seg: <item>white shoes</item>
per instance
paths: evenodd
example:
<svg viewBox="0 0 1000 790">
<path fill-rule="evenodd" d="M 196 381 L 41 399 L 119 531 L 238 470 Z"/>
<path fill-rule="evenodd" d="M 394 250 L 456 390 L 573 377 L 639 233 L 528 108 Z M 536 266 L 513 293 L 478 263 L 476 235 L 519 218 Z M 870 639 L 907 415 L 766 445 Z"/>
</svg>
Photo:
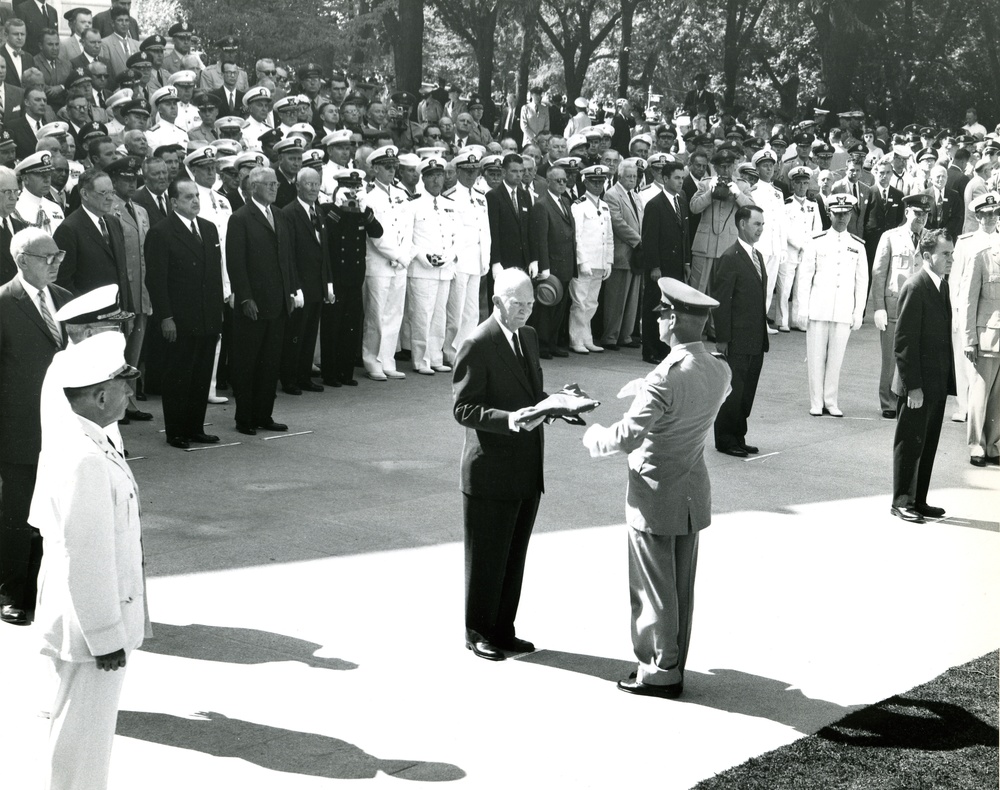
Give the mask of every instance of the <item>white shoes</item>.
<svg viewBox="0 0 1000 790">
<path fill-rule="evenodd" d="M 391 379 L 397 379 L 401 380 L 406 378 L 406 374 L 397 370 L 384 370 L 383 372 L 386 378 Z"/>
<path fill-rule="evenodd" d="M 229 399 L 230 398 L 222 396 L 214 395 L 210 395 L 208 398 L 208 404 L 221 404 L 228 403 Z"/>
<path fill-rule="evenodd" d="M 602 353 L 604 350 L 604 348 L 593 344 L 585 344 L 586 349 L 591 352 L 596 353 Z"/>
</svg>

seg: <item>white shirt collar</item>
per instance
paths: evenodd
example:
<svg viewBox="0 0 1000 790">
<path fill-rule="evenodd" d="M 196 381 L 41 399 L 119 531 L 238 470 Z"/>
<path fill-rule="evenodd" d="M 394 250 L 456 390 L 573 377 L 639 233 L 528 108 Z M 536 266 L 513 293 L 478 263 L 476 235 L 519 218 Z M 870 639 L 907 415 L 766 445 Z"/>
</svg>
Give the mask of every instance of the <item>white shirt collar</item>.
<svg viewBox="0 0 1000 790">
<path fill-rule="evenodd" d="M 262 204 L 254 198 L 251 198 L 252 203 L 258 208 L 265 217 L 269 215 L 269 208 Z"/>
<path fill-rule="evenodd" d="M 295 198 L 305 210 L 307 214 L 311 214 L 313 207 L 298 197 Z"/>
<path fill-rule="evenodd" d="M 504 325 L 500 319 L 498 311 L 495 308 L 492 314 L 493 318 L 499 326 L 512 350 L 516 353 L 513 342 L 513 333 Z"/>
<path fill-rule="evenodd" d="M 100 222 L 102 218 L 94 214 L 81 204 L 80 208 L 90 217 L 96 227 L 101 231 L 101 226 Z"/>
<path fill-rule="evenodd" d="M 934 272 L 929 265 L 925 263 L 923 267 L 924 270 L 931 279 L 937 289 L 940 290 L 941 288 L 941 277 Z"/>
<path fill-rule="evenodd" d="M 755 248 L 747 243 L 743 240 L 741 238 L 737 237 L 738 242 L 747 253 L 753 261 L 753 255 Z"/>
</svg>

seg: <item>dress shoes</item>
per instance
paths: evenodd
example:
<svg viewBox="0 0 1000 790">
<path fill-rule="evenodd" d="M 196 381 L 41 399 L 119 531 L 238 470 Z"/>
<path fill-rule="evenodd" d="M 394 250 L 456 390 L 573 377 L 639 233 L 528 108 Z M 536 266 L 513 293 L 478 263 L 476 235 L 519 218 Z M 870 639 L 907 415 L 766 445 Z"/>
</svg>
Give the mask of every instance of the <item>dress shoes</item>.
<svg viewBox="0 0 1000 790">
<path fill-rule="evenodd" d="M 388 377 L 383 373 L 375 373 L 367 372 L 366 376 L 373 381 L 384 382 L 388 380 Z"/>
<path fill-rule="evenodd" d="M 484 639 L 474 641 L 466 641 L 466 645 L 467 649 L 471 650 L 475 655 L 490 661 L 502 661 L 506 658 L 503 652 L 489 641 Z"/>
<path fill-rule="evenodd" d="M 325 386 L 329 386 L 333 388 L 339 388 L 343 386 L 342 382 L 338 380 L 328 380 L 324 379 L 323 382 Z"/>
<path fill-rule="evenodd" d="M 913 506 L 913 510 L 914 510 L 926 518 L 939 518 L 944 517 L 946 511 L 944 508 L 932 506 L 925 503 L 923 504 L 917 504 Z"/>
<path fill-rule="evenodd" d="M 907 506 L 900 507 L 892 506 L 890 510 L 891 514 L 899 518 L 904 521 L 912 523 L 924 523 L 924 517 L 916 508 Z"/>
<path fill-rule="evenodd" d="M 563 358 L 568 358 L 569 352 L 566 350 L 559 348 L 555 348 L 550 351 L 554 357 Z"/>
<path fill-rule="evenodd" d="M 431 376 L 435 375 L 435 371 L 430 368 L 419 367 L 415 368 L 415 372 L 421 375 Z"/>
<path fill-rule="evenodd" d="M 757 454 L 760 452 L 758 447 L 745 444 L 742 444 L 741 447 L 744 450 L 749 454 Z"/>
<path fill-rule="evenodd" d="M 187 438 L 183 437 L 174 437 L 166 439 L 169 445 L 179 449 L 188 449 L 190 446 L 190 442 Z"/>
<path fill-rule="evenodd" d="M 216 435 L 211 435 L 203 433 L 197 433 L 188 437 L 188 441 L 191 442 L 203 444 L 214 444 L 220 442 L 220 437 Z"/>
<path fill-rule="evenodd" d="M 127 409 L 125 415 L 129 420 L 140 421 L 151 421 L 153 418 L 153 414 L 151 413 L 133 409 Z"/>
<path fill-rule="evenodd" d="M 836 418 L 842 418 L 844 415 L 842 410 L 835 406 L 830 406 L 825 409 L 826 413 Z"/>
<path fill-rule="evenodd" d="M 977 467 L 986 467 L 988 463 L 987 457 L 983 456 L 972 456 L 970 459 L 970 464 Z"/>
<path fill-rule="evenodd" d="M 951 415 L 950 420 L 954 422 L 962 423 L 966 422 L 967 417 L 964 413 L 956 412 Z"/>
<path fill-rule="evenodd" d="M 778 332 L 783 333 L 790 333 L 790 329 L 787 327 L 778 326 Z"/>
<path fill-rule="evenodd" d="M 553 359 L 553 355 L 547 351 L 539 351 L 539 358 L 545 360 L 549 360 Z"/>
<path fill-rule="evenodd" d="M 586 355 L 590 353 L 589 349 L 585 347 L 577 347 L 571 346 L 570 349 L 571 352 L 577 354 Z"/>
<path fill-rule="evenodd" d="M 322 385 L 317 384 L 310 380 L 306 382 L 299 384 L 300 389 L 303 391 L 312 392 L 316 393 L 325 391 Z"/>
<path fill-rule="evenodd" d="M 642 360 L 650 364 L 657 365 L 663 361 L 663 357 L 655 356 L 648 356 L 644 355 Z"/>
<path fill-rule="evenodd" d="M 667 699 L 676 699 L 680 697 L 683 691 L 683 683 L 660 685 L 645 684 L 633 678 L 630 678 L 618 681 L 617 688 L 622 691 L 628 693 L 643 696 L 657 697 Z"/>
<path fill-rule="evenodd" d="M 881 414 L 884 419 L 895 419 L 897 415 L 896 410 L 890 409 L 884 409 Z"/>
<path fill-rule="evenodd" d="M 383 372 L 385 376 L 389 379 L 401 380 L 406 378 L 406 374 L 400 371 L 396 370 L 384 370 Z"/>
<path fill-rule="evenodd" d="M 768 335 L 774 335 L 778 334 L 778 329 L 775 328 L 771 326 L 767 326 L 766 330 Z"/>
<path fill-rule="evenodd" d="M 626 347 L 632 349 L 637 349 L 641 348 L 641 342 L 637 340 L 634 340 L 626 344 Z"/>
<path fill-rule="evenodd" d="M 536 651 L 533 643 L 516 637 L 512 637 L 504 640 L 493 640 L 492 643 L 494 646 L 510 652 L 519 653 L 528 653 Z"/>
<path fill-rule="evenodd" d="M 351 378 L 349 379 L 345 379 L 340 382 L 342 385 L 354 387 L 358 386 L 358 382 L 355 379 Z"/>
<path fill-rule="evenodd" d="M 256 427 L 263 430 L 278 432 L 284 432 L 288 430 L 287 424 L 277 422 L 272 419 L 265 422 L 258 423 Z"/>
<path fill-rule="evenodd" d="M 733 446 L 735 447 L 721 448 L 716 448 L 720 452 L 734 457 L 743 458 L 747 458 L 749 455 L 748 451 L 741 447 Z"/>
<path fill-rule="evenodd" d="M 809 411 L 810 416 L 816 417 L 820 417 L 824 415 L 824 410 L 811 408 Z"/>
<path fill-rule="evenodd" d="M 246 425 L 237 423 L 236 428 L 237 431 L 242 434 L 252 436 L 257 435 L 257 431 L 254 427 L 250 425 Z"/>
<path fill-rule="evenodd" d="M 616 344 L 605 344 L 601 347 L 605 350 L 610 351 L 618 351 L 620 347 Z"/>
<path fill-rule="evenodd" d="M 595 344 L 585 344 L 585 348 L 589 351 L 593 353 L 602 353 L 604 350 L 604 348 Z"/>
<path fill-rule="evenodd" d="M 207 400 L 209 404 L 213 404 L 218 405 L 228 403 L 229 399 L 228 397 L 215 395 L 217 396 L 209 396 Z"/>
<path fill-rule="evenodd" d="M 302 395 L 303 391 L 298 385 L 282 385 L 282 391 L 286 394 L 296 396 Z"/>
<path fill-rule="evenodd" d="M 0 610 L 0 621 L 13 625 L 24 626 L 29 625 L 31 621 L 26 611 L 13 605 L 4 605 Z"/>
<path fill-rule="evenodd" d="M 445 364 L 439 365 L 431 365 L 433 371 L 443 373 L 452 372 L 452 366 Z"/>
</svg>

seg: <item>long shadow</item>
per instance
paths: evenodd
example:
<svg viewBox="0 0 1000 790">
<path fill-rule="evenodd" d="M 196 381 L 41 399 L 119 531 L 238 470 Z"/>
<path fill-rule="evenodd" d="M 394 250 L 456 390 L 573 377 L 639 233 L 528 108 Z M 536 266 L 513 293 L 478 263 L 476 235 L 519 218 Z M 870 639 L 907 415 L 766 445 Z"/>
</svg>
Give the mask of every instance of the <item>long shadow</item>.
<svg viewBox="0 0 1000 790">
<path fill-rule="evenodd" d="M 811 734 L 862 706 L 845 706 L 827 701 L 809 698 L 786 682 L 730 669 L 712 669 L 708 674 L 688 670 L 685 674 L 683 695 L 677 702 L 699 705 L 737 714 L 768 719 L 793 728 L 805 734 Z M 630 661 L 548 650 L 539 650 L 534 653 L 518 657 L 516 660 L 584 674 L 611 682 L 624 678 L 635 669 L 635 661 Z"/>
<path fill-rule="evenodd" d="M 152 623 L 153 637 L 145 641 L 141 649 L 146 652 L 192 659 L 247 665 L 286 661 L 296 661 L 312 667 L 334 670 L 354 670 L 359 666 L 355 663 L 337 658 L 316 657 L 314 653 L 323 646 L 298 638 L 254 629 L 194 624 L 181 626 L 161 623 Z"/>
<path fill-rule="evenodd" d="M 418 781 L 454 781 L 465 777 L 465 771 L 452 764 L 412 760 L 387 760 L 374 757 L 351 743 L 324 735 L 289 730 L 230 718 L 215 712 L 198 713 L 194 719 L 159 713 L 122 710 L 118 713 L 117 734 L 134 739 L 195 751 L 214 756 L 236 758 L 272 771 L 334 779 L 371 779 L 381 772 L 397 778 Z"/>
</svg>

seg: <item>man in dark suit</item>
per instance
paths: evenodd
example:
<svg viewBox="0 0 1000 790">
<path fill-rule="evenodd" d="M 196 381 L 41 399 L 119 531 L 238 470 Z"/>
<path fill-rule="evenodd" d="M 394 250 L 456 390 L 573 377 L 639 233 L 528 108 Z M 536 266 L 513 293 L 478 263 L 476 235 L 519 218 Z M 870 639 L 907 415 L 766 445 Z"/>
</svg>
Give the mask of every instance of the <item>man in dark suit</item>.
<svg viewBox="0 0 1000 790">
<path fill-rule="evenodd" d="M 708 116 L 716 114 L 716 102 L 715 95 L 707 89 L 708 75 L 704 73 L 698 73 L 694 77 L 695 86 L 686 94 L 683 104 L 683 109 L 692 119 L 700 113 Z"/>
<path fill-rule="evenodd" d="M 191 443 L 216 443 L 220 438 L 204 433 L 204 423 L 216 345 L 222 326 L 222 292 L 221 251 L 218 232 L 212 223 L 198 218 L 199 194 L 197 185 L 185 176 L 169 184 L 168 193 L 173 210 L 168 218 L 151 227 L 144 241 L 149 293 L 160 325 L 153 330 L 161 333 L 165 343 L 162 395 L 166 440 L 172 446 L 187 450 Z"/>
<path fill-rule="evenodd" d="M 618 151 L 623 158 L 629 156 L 629 142 L 632 137 L 631 107 L 627 99 L 620 98 L 615 101 L 616 111 L 611 122 L 614 132 L 611 140 L 610 147 Z"/>
<path fill-rule="evenodd" d="M 642 324 L 643 359 L 652 364 L 659 364 L 669 352 L 669 348 L 660 338 L 657 307 L 660 303 L 659 278 L 668 277 L 686 283 L 690 269 L 690 219 L 684 187 L 684 167 L 678 162 L 667 162 L 663 167 L 663 190 L 646 204 L 643 216 L 640 260 L 644 276 L 641 314 Z"/>
<path fill-rule="evenodd" d="M 249 174 L 249 187 L 252 199 L 230 217 L 226 241 L 226 262 L 234 297 L 233 337 L 230 358 L 230 379 L 236 400 L 236 426 L 239 433 L 256 436 L 257 428 L 274 431 L 286 431 L 287 426 L 274 420 L 272 415 L 280 366 L 286 321 L 292 309 L 301 308 L 303 303 L 296 272 L 290 260 L 290 233 L 285 215 L 273 207 L 278 187 L 278 180 L 273 168 L 257 167 Z"/>
<path fill-rule="evenodd" d="M 32 88 L 23 96 L 23 104 L 24 114 L 14 119 L 7 129 L 14 141 L 18 159 L 25 159 L 35 152 L 38 140 L 38 131 L 47 123 L 46 118 L 47 101 L 44 88 Z"/>
<path fill-rule="evenodd" d="M 951 325 L 952 311 L 948 283 L 945 279 L 951 268 L 954 250 L 953 238 L 946 229 L 938 229 L 922 233 L 919 246 L 922 268 L 905 282 L 899 292 L 894 347 L 896 369 L 892 389 L 898 398 L 896 426 L 893 451 L 893 496 L 891 513 L 907 522 L 922 522 L 925 517 L 939 518 L 945 515 L 944 509 L 927 504 L 927 496 L 947 398 L 956 394 L 956 377 L 951 344 Z"/>
<path fill-rule="evenodd" d="M 491 236 L 492 251 L 490 256 L 491 270 L 494 280 L 503 269 L 514 267 L 527 271 L 532 278 L 538 274 L 537 260 L 531 256 L 529 234 L 531 198 L 522 185 L 524 170 L 523 160 L 517 153 L 505 155 L 503 162 L 503 181 L 487 193 L 486 197 Z"/>
<path fill-rule="evenodd" d="M 868 257 L 869 279 L 876 251 L 882 234 L 891 229 L 899 226 L 903 220 L 903 193 L 890 185 L 893 176 L 891 155 L 886 155 L 876 166 L 876 182 L 871 191 L 871 197 L 865 229 L 863 236 Z"/>
<path fill-rule="evenodd" d="M 567 173 L 560 167 L 553 166 L 547 172 L 547 188 L 530 208 L 530 258 L 537 260 L 540 274 L 548 273 L 558 279 L 562 285 L 562 295 L 557 303 L 550 305 L 535 305 L 532 324 L 538 335 L 539 354 L 542 359 L 550 359 L 554 356 L 568 357 L 568 351 L 558 346 L 558 335 L 565 321 L 570 300 L 569 283 L 577 274 L 575 239 L 575 224 L 570 206 L 564 196 L 567 183 Z"/>
<path fill-rule="evenodd" d="M 110 36 L 114 32 L 113 13 L 117 8 L 123 8 L 130 11 L 133 0 L 113 0 L 112 7 L 93 16 L 92 24 L 93 28 L 99 32 L 102 37 Z M 136 40 L 140 40 L 140 33 L 138 23 L 136 19 L 129 15 L 128 31 L 131 38 Z M 177 27 L 176 25 L 170 29 L 172 30 Z"/>
<path fill-rule="evenodd" d="M 464 502 L 465 566 L 466 591 L 465 602 L 466 646 L 480 657 L 494 661 L 506 658 L 503 651 L 530 652 L 535 646 L 515 636 L 514 623 L 520 596 L 526 553 L 543 486 L 543 434 L 539 419 L 528 421 L 526 411 L 545 397 L 535 331 L 524 326 L 531 312 L 533 297 L 532 283 L 524 272 L 514 269 L 502 271 L 496 280 L 492 315 L 477 327 L 459 350 L 454 369 L 454 416 L 466 429 L 461 468 L 461 486 Z"/>
<path fill-rule="evenodd" d="M 279 183 L 275 206 L 278 210 L 295 201 L 296 196 L 296 177 L 302 166 L 302 155 L 304 148 L 304 141 L 298 137 L 280 139 L 273 147 L 273 151 L 277 158 L 277 162 L 273 168 Z"/>
<path fill-rule="evenodd" d="M 233 89 L 229 89 L 227 85 L 208 92 L 208 95 L 218 98 L 222 104 L 222 114 L 237 117 L 241 117 L 245 112 L 242 102 L 245 92 Z M 234 99 L 234 103 L 230 104 L 230 98 Z M 236 64 L 232 64 L 234 68 Z"/>
<path fill-rule="evenodd" d="M 833 194 L 843 193 L 852 195 L 857 201 L 852 210 L 847 230 L 851 233 L 860 238 L 865 230 L 873 189 L 860 181 L 860 176 L 864 166 L 853 160 L 846 163 L 845 177 L 834 184 L 831 190 Z"/>
<path fill-rule="evenodd" d="M 947 170 L 939 165 L 935 165 L 930 172 L 930 181 L 931 185 L 924 193 L 932 197 L 933 205 L 929 213 L 925 229 L 929 230 L 938 229 L 947 229 L 952 239 L 956 239 L 962 232 L 965 220 L 965 206 L 962 197 L 956 191 L 946 189 L 947 175 Z"/>
<path fill-rule="evenodd" d="M 142 168 L 144 185 L 133 194 L 132 201 L 146 209 L 151 227 L 158 224 L 168 216 L 171 211 L 166 192 L 169 182 L 168 166 L 162 159 L 148 158 L 142 162 Z"/>
<path fill-rule="evenodd" d="M 690 154 L 688 166 L 690 172 L 686 175 L 683 181 L 683 191 L 685 199 L 685 205 L 689 205 L 691 199 L 697 191 L 699 181 L 709 174 L 709 158 L 703 151 Z M 689 237 L 693 238 L 701 218 L 701 214 L 689 215 Z"/>
<path fill-rule="evenodd" d="M 37 575 L 41 559 L 42 545 L 38 531 L 27 524 L 41 444 L 40 401 L 43 378 L 54 355 L 64 344 L 63 329 L 53 318 L 59 307 L 72 299 L 72 295 L 54 284 L 62 254 L 52 237 L 37 228 L 27 228 L 14 235 L 10 251 L 19 273 L 0 289 L 0 478 L 4 484 L 0 512 L 0 620 L 14 625 L 28 625 L 32 620 L 35 604 Z"/>
<path fill-rule="evenodd" d="M 32 55 L 37 55 L 40 51 L 43 32 L 47 30 L 58 30 L 59 22 L 55 8 L 47 4 L 41 5 L 33 0 L 26 0 L 15 5 L 14 10 L 15 16 L 25 22 L 27 33 L 24 49 Z"/>
<path fill-rule="evenodd" d="M 23 72 L 32 67 L 32 55 L 24 50 L 24 46 L 27 36 L 27 30 L 22 20 L 13 17 L 3 24 L 6 34 L 6 44 L 0 47 L 0 53 L 6 65 L 6 83 L 20 87 Z"/>
<path fill-rule="evenodd" d="M 289 230 L 292 258 L 303 295 L 303 308 L 292 311 L 286 326 L 280 374 L 283 392 L 299 396 L 303 391 L 322 392 L 324 387 L 312 381 L 311 374 L 323 302 L 334 300 L 327 229 L 317 201 L 321 184 L 321 173 L 311 168 L 302 168 L 296 178 L 297 198 L 281 209 Z"/>
<path fill-rule="evenodd" d="M 8 168 L 0 167 L 0 286 L 14 279 L 18 271 L 16 264 L 10 252 L 10 246 L 13 235 L 29 226 L 15 215 L 15 211 L 20 187 L 13 171 Z"/>
<path fill-rule="evenodd" d="M 57 31 L 53 29 L 46 29 L 42 35 L 40 43 L 40 51 L 34 56 L 33 65 L 42 72 L 48 104 L 54 109 L 60 109 L 66 102 L 66 83 L 72 72 L 73 68 L 68 60 L 63 59 L 59 54 L 60 37 Z M 35 0 L 29 0 L 33 5 Z"/>
<path fill-rule="evenodd" d="M 762 257 L 753 247 L 763 232 L 763 213 L 757 206 L 739 206 L 734 217 L 738 240 L 719 259 L 712 276 L 711 293 L 720 303 L 715 312 L 716 349 L 725 356 L 732 372 L 732 389 L 715 420 L 715 442 L 717 451 L 742 458 L 759 451 L 755 446 L 746 445 L 747 419 L 751 413 L 764 356 L 769 346 L 766 328 L 766 273 Z"/>
</svg>

